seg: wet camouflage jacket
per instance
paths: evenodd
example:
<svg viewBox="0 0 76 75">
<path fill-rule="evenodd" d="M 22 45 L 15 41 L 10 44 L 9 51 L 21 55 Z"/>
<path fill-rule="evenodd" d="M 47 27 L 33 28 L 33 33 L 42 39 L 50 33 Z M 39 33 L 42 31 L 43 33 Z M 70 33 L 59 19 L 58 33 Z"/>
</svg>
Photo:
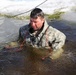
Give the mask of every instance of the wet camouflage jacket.
<svg viewBox="0 0 76 75">
<path fill-rule="evenodd" d="M 44 26 L 41 32 L 39 34 L 39 30 L 37 33 L 36 31 L 31 33 L 30 32 L 29 30 L 31 29 L 29 25 L 29 24 L 24 26 L 20 28 L 19 33 L 19 37 L 25 40 L 27 44 L 29 44 L 33 46 L 34 47 L 42 47 L 47 48 L 51 47 L 53 50 L 60 49 L 62 46 L 63 48 L 63 46 L 65 42 L 66 37 L 63 33 L 56 29 L 48 25 L 46 21 L 45 20 Z"/>
</svg>

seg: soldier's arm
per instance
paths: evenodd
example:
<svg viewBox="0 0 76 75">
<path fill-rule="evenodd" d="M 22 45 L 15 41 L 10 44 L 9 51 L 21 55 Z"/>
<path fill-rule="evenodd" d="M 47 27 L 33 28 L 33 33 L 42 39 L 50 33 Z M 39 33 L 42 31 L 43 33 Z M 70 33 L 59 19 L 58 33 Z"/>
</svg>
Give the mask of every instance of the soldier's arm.
<svg viewBox="0 0 76 75">
<path fill-rule="evenodd" d="M 57 30 L 56 29 L 55 38 L 55 39 L 52 45 L 53 49 L 56 50 L 54 49 L 59 49 L 63 47 L 65 43 L 66 38 L 65 34 Z"/>
</svg>

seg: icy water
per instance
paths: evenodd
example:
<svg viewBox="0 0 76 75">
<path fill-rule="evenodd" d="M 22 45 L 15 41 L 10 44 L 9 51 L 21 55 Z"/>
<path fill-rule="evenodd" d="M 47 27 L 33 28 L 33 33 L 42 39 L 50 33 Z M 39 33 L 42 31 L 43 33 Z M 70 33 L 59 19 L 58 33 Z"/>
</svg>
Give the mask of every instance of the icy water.
<svg viewBox="0 0 76 75">
<path fill-rule="evenodd" d="M 73 26 L 71 23 L 71 26 L 68 22 L 66 23 L 63 21 L 52 21 L 52 23 L 49 21 L 48 23 L 52 25 L 54 27 L 58 29 L 64 33 L 66 33 L 64 34 L 68 37 L 67 38 L 64 48 L 63 46 L 64 52 L 61 56 L 61 57 L 55 60 L 49 59 L 51 58 L 47 58 L 44 60 L 41 59 L 42 56 L 39 54 L 33 52 L 32 49 L 33 48 L 26 48 L 28 47 L 23 48 L 23 50 L 16 52 L 13 51 L 19 49 L 17 48 L 12 49 L 6 50 L 8 49 L 2 49 L 4 50 L 0 52 L 0 75 L 76 75 L 76 27 L 75 23 Z"/>
</svg>

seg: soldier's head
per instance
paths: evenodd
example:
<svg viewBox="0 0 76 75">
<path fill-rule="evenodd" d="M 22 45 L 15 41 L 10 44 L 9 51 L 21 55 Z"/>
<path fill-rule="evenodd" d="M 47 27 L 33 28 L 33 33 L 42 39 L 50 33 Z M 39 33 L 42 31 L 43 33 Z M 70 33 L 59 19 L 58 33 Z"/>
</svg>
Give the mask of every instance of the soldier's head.
<svg viewBox="0 0 76 75">
<path fill-rule="evenodd" d="M 30 15 L 30 23 L 31 27 L 35 30 L 38 30 L 42 27 L 45 20 L 44 18 L 44 14 L 42 10 L 40 8 L 36 8 L 34 9 L 33 9 Z"/>
</svg>

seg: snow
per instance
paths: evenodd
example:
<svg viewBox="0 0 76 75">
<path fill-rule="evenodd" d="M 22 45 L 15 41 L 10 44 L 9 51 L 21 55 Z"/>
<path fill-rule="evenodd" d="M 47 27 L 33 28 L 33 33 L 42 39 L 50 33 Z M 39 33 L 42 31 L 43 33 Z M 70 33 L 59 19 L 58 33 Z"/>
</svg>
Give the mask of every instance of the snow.
<svg viewBox="0 0 76 75">
<path fill-rule="evenodd" d="M 45 1 L 45 0 L 4 0 L 0 0 L 0 12 L 3 13 L 13 14 L 17 14 L 22 13 L 34 8 L 35 7 L 41 3 Z M 46 2 L 39 6 L 37 7 L 42 8 L 43 11 L 48 14 L 51 13 L 52 13 L 57 10 L 66 11 L 64 12 L 70 11 L 74 6 L 75 8 L 76 2 L 75 0 L 46 0 L 46 1 Z"/>
</svg>

